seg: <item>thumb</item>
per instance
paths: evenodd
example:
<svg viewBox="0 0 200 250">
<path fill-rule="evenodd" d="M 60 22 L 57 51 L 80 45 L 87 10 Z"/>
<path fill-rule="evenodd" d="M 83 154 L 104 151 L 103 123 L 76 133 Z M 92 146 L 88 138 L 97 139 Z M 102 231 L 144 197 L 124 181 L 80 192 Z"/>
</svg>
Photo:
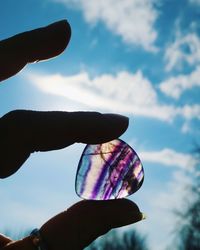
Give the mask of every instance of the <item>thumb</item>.
<svg viewBox="0 0 200 250">
<path fill-rule="evenodd" d="M 111 229 L 131 224 L 136 222 L 142 220 L 143 216 L 138 207 L 135 203 L 129 200 L 125 199 L 118 199 L 120 200 L 97 201 L 87 200 L 78 202 L 66 211 L 56 216 L 41 227 L 41 232 L 45 240 L 52 250 L 56 249 L 63 250 L 69 248 L 72 250 L 79 250 L 84 248 L 97 238 L 102 235 L 106 233 Z"/>
</svg>

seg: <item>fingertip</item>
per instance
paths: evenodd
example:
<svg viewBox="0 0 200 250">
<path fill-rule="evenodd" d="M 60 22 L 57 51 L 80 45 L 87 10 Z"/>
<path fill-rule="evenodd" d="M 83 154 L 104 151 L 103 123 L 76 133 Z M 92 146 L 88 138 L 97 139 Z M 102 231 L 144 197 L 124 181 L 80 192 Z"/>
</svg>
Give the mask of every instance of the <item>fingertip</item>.
<svg viewBox="0 0 200 250">
<path fill-rule="evenodd" d="M 142 220 L 143 218 L 143 213 L 141 213 L 139 208 L 137 204 L 130 200 L 126 199 L 117 199 L 113 200 L 106 200 L 102 201 L 98 200 L 85 200 L 78 203 L 74 206 L 73 205 L 73 209 L 81 210 L 84 214 L 88 214 L 88 217 L 95 218 L 96 222 L 96 226 L 108 229 L 116 228 L 119 227 L 135 223 Z M 103 222 L 102 218 L 104 218 Z M 95 221 L 92 222 L 95 223 Z"/>
<path fill-rule="evenodd" d="M 68 114 L 67 123 L 70 130 L 70 134 L 74 141 L 89 144 L 96 144 L 108 142 L 121 136 L 126 130 L 128 128 L 129 118 L 125 116 L 117 114 L 108 113 L 104 114 L 96 112 L 72 112 Z M 80 126 L 81 123 L 81 128 Z"/>
<path fill-rule="evenodd" d="M 71 36 L 71 29 L 70 25 L 66 19 L 59 21 L 49 25 L 45 28 L 47 29 L 49 34 L 49 38 L 55 38 L 57 41 L 57 45 L 55 44 L 56 48 L 57 46 L 57 52 L 55 49 L 55 53 L 58 54 L 62 53 L 64 51 L 68 44 L 70 40 Z"/>
<path fill-rule="evenodd" d="M 114 114 L 110 113 L 111 114 L 104 114 L 105 116 L 108 120 L 109 124 L 108 124 L 110 127 L 110 132 L 112 133 L 116 133 L 116 136 L 113 135 L 113 138 L 116 138 L 122 135 L 127 129 L 129 125 L 129 118 L 123 115 L 118 114 Z"/>
<path fill-rule="evenodd" d="M 129 225 L 138 222 L 142 220 L 142 214 L 137 204 L 134 202 L 130 200 L 126 199 L 119 199 L 115 200 L 111 200 L 113 201 L 112 207 L 113 205 L 113 211 L 115 211 L 115 214 L 111 215 L 112 224 L 112 228 L 114 228 Z"/>
<path fill-rule="evenodd" d="M 70 40 L 71 36 L 71 29 L 70 25 L 67 20 L 62 20 L 53 23 L 45 27 L 31 31 L 30 34 L 33 40 L 29 42 L 31 42 L 31 47 L 29 55 L 30 55 L 29 62 L 39 61 L 48 59 L 57 56 L 63 52 L 66 48 Z"/>
<path fill-rule="evenodd" d="M 64 51 L 68 44 L 70 40 L 71 34 L 71 28 L 67 20 L 61 20 L 44 27 L 21 33 L 14 36 L 10 38 L 0 41 L 0 82 L 14 75 L 26 66 L 27 63 L 30 63 L 49 59 L 59 55 Z"/>
</svg>

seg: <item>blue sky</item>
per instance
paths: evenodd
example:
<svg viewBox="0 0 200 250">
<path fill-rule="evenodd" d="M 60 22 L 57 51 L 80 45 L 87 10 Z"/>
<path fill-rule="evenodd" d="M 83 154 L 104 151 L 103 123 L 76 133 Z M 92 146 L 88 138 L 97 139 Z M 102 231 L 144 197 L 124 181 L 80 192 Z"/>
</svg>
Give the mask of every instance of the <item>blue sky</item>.
<svg viewBox="0 0 200 250">
<path fill-rule="evenodd" d="M 4 39 L 17 33 L 47 25 L 52 22 L 67 18 L 72 28 L 72 38 L 68 48 L 63 54 L 53 60 L 29 65 L 16 76 L 6 81 L 0 85 L 0 116 L 14 109 L 53 110 L 96 110 L 102 112 L 114 112 L 124 114 L 130 117 L 130 125 L 127 131 L 121 138 L 126 141 L 137 151 L 143 163 L 145 170 L 145 182 L 141 189 L 129 198 L 138 203 L 141 210 L 147 214 L 148 219 L 135 226 L 139 231 L 148 235 L 150 249 L 159 250 L 165 249 L 172 237 L 171 232 L 177 221 L 171 210 L 183 207 L 183 198 L 186 194 L 184 187 L 191 183 L 191 178 L 196 162 L 192 154 L 199 137 L 200 105 L 200 27 L 199 21 L 200 13 L 200 0 L 164 0 L 123 0 L 92 1 L 76 0 L 28 0 L 14 1 L 8 0 L 0 2 L 0 39 Z M 33 154 L 17 174 L 0 182 L 0 198 L 3 203 L 0 207 L 1 221 L 0 230 L 8 228 L 21 230 L 28 227 L 39 226 L 49 218 L 79 200 L 74 191 L 74 183 L 77 165 L 84 145 L 76 144 L 66 149 L 44 153 Z"/>
</svg>

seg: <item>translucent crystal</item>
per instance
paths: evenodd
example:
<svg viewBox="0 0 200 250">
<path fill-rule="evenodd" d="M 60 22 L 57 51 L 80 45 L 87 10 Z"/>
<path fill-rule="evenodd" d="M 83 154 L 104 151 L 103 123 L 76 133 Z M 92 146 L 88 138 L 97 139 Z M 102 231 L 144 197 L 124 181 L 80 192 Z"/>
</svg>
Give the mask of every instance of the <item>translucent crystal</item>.
<svg viewBox="0 0 200 250">
<path fill-rule="evenodd" d="M 100 200 L 105 200 L 112 199 L 123 198 L 132 194 L 138 190 L 141 186 L 143 182 L 144 178 L 144 172 L 142 164 L 138 156 L 134 150 L 126 143 L 119 139 L 117 139 L 106 143 L 95 145 L 87 145 L 84 150 L 80 159 L 77 172 L 76 179 L 76 185 L 75 183 L 76 192 L 79 196 L 85 199 Z"/>
</svg>

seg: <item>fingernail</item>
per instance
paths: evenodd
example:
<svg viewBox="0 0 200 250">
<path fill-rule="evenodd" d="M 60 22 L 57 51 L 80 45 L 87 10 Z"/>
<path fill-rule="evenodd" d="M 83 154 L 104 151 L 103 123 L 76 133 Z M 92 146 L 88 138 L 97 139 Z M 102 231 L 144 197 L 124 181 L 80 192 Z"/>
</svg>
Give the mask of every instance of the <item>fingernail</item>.
<svg viewBox="0 0 200 250">
<path fill-rule="evenodd" d="M 145 213 L 141 213 L 141 220 L 145 220 L 147 217 Z"/>
</svg>

